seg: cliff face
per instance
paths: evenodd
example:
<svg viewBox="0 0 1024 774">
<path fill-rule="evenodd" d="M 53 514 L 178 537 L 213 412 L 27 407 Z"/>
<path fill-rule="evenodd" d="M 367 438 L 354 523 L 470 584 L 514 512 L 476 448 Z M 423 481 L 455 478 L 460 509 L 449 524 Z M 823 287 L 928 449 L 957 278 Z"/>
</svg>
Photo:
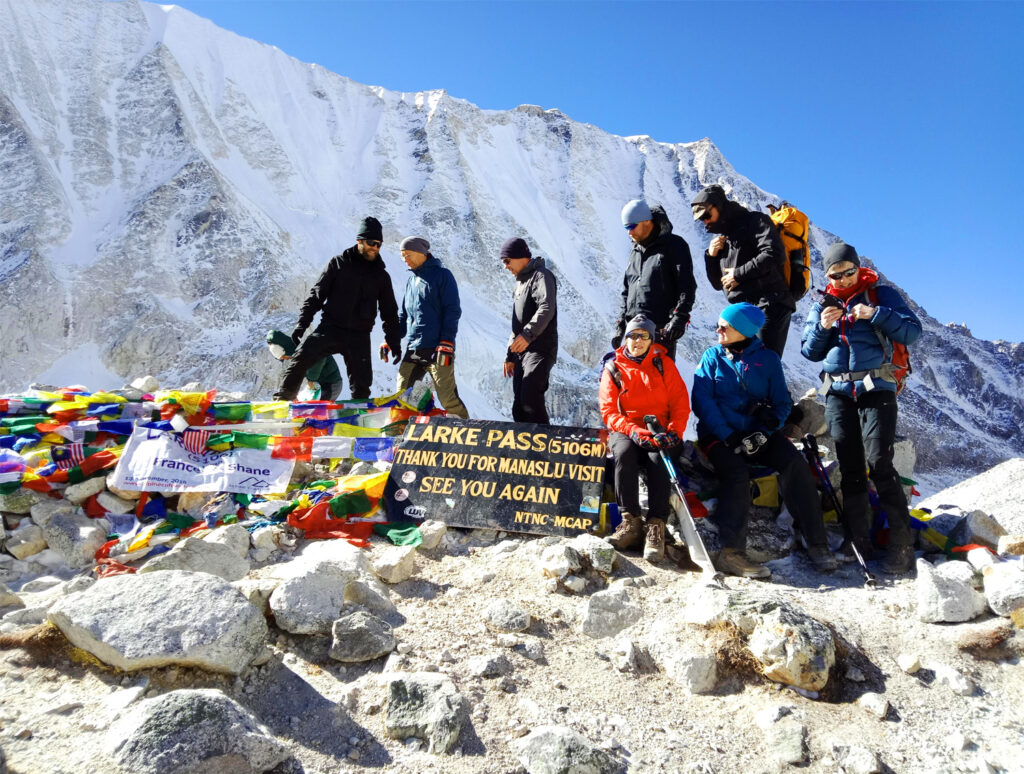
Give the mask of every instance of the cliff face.
<svg viewBox="0 0 1024 774">
<path fill-rule="evenodd" d="M 629 244 L 617 217 L 624 201 L 642 195 L 663 205 L 695 257 L 699 290 L 692 325 L 679 347 L 679 369 L 688 377 L 712 335 L 724 298 L 704 281 L 701 256 L 708 237 L 691 220 L 688 202 L 705 183 L 720 182 L 745 206 L 761 209 L 774 198 L 734 171 L 710 140 L 668 145 L 643 137 L 621 138 L 536 106 L 488 112 L 441 92 L 405 94 L 359 84 L 218 28 L 180 8 L 140 2 L 0 1 L 0 252 L 3 358 L 0 391 L 20 391 L 34 380 L 112 386 L 146 371 L 169 385 L 193 381 L 266 397 L 281 374 L 262 343 L 267 328 L 292 328 L 302 299 L 329 258 L 353 243 L 358 219 L 372 213 L 385 224 L 384 258 L 399 294 L 406 278 L 396 247 L 403 236 L 422 234 L 459 281 L 463 307 L 457 358 L 460 389 L 474 416 L 509 416 L 512 390 L 499 369 L 507 338 L 513 280 L 497 260 L 498 246 L 509 235 L 523 235 L 556 272 L 559 284 L 560 357 L 548 400 L 557 423 L 594 424 L 600 358 L 608 346 Z M 901 401 L 903 430 L 917 442 L 919 469 L 958 478 L 1024 452 L 1023 345 L 975 340 L 965 329 L 942 326 L 920 310 L 926 333 L 912 351 L 915 373 Z M 794 397 L 817 383 L 817 367 L 799 357 L 798 340 L 810 295 L 795 317 L 785 361 Z M 820 253 L 836 236 L 813 229 L 814 285 L 821 287 Z M 375 392 L 392 389 L 395 368 L 380 364 L 375 375 Z"/>
</svg>

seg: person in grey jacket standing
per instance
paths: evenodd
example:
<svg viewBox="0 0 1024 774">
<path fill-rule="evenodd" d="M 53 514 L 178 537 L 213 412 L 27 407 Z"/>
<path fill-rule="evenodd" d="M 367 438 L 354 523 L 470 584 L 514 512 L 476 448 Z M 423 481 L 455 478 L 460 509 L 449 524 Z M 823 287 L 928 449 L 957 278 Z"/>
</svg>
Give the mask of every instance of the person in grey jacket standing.
<svg viewBox="0 0 1024 774">
<path fill-rule="evenodd" d="M 558 356 L 556 279 L 541 256 L 533 257 L 524 239 L 516 237 L 505 241 L 501 249 L 501 259 L 507 270 L 515 276 L 517 282 L 514 294 L 511 335 L 503 370 L 505 376 L 513 378 L 514 399 L 512 413 L 514 421 L 541 424 L 550 424 L 545 402 L 550 372 Z"/>
</svg>

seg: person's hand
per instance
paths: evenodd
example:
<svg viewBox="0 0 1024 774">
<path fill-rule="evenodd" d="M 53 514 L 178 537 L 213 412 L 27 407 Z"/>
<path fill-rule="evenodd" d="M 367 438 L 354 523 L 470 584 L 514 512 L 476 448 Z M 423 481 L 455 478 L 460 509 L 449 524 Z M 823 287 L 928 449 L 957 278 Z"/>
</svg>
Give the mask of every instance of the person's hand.
<svg viewBox="0 0 1024 774">
<path fill-rule="evenodd" d="M 743 449 L 743 433 L 739 431 L 733 431 L 730 435 L 723 439 L 723 443 L 736 454 L 742 453 Z"/>
<path fill-rule="evenodd" d="M 757 431 L 742 438 L 740 448 L 735 449 L 735 453 L 744 453 L 748 456 L 752 456 L 758 452 L 768 441 L 768 435 L 759 431 Z"/>
<path fill-rule="evenodd" d="M 296 328 L 291 334 L 291 338 L 294 343 L 297 347 L 300 343 L 303 335 L 305 331 L 300 328 Z"/>
<path fill-rule="evenodd" d="M 739 283 L 734 277 L 734 269 L 730 268 L 725 270 L 722 275 L 722 286 L 725 291 L 730 291 L 736 288 Z"/>
<path fill-rule="evenodd" d="M 663 340 L 671 342 L 679 339 L 684 335 L 688 321 L 688 316 L 672 316 L 669 320 L 665 327 L 662 329 L 661 333 Z"/>
<path fill-rule="evenodd" d="M 876 310 L 875 307 L 865 304 L 856 304 L 851 311 L 851 314 L 854 319 L 869 320 L 872 318 Z"/>
<path fill-rule="evenodd" d="M 679 445 L 680 441 L 679 437 L 671 431 L 655 434 L 655 441 L 660 449 L 669 450 L 674 448 Z"/>
<path fill-rule="evenodd" d="M 616 335 L 611 338 L 611 346 L 613 350 L 618 349 L 622 342 L 623 337 L 620 333 Z"/>
<path fill-rule="evenodd" d="M 516 336 L 509 348 L 510 351 L 517 354 L 523 352 L 528 347 L 530 342 L 523 336 L 521 334 Z"/>
<path fill-rule="evenodd" d="M 645 450 L 656 450 L 658 446 L 654 436 L 649 430 L 636 428 L 631 431 L 629 436 L 631 441 Z"/>
<path fill-rule="evenodd" d="M 708 248 L 708 254 L 715 258 L 721 250 L 726 246 L 726 237 L 723 235 L 719 235 L 712 239 Z"/>
<path fill-rule="evenodd" d="M 454 361 L 455 347 L 454 342 L 448 341 L 441 341 L 436 348 L 434 355 L 434 362 L 439 366 L 446 367 L 452 365 Z"/>
<path fill-rule="evenodd" d="M 395 338 L 388 342 L 387 341 L 387 346 L 393 356 L 393 364 L 398 364 L 401 360 L 402 357 L 401 338 Z"/>
<path fill-rule="evenodd" d="M 514 365 L 513 361 L 506 360 L 503 365 L 503 374 L 505 378 L 513 376 L 514 370 Z"/>
<path fill-rule="evenodd" d="M 390 355 L 390 346 L 386 343 L 382 343 L 379 347 L 378 352 L 380 360 L 386 363 L 389 359 Z"/>
<path fill-rule="evenodd" d="M 841 307 L 829 306 L 823 309 L 820 316 L 820 323 L 821 327 L 826 329 L 830 328 L 844 315 L 844 311 Z"/>
</svg>

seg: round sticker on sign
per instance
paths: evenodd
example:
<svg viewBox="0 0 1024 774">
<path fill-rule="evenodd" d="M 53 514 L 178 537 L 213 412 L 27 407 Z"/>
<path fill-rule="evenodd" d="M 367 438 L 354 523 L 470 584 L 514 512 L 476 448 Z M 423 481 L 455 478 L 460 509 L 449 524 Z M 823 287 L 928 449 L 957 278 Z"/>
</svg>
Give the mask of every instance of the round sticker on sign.
<svg viewBox="0 0 1024 774">
<path fill-rule="evenodd" d="M 394 494 L 394 499 L 399 502 L 407 500 L 409 496 L 408 490 L 403 488 L 398 490 Z"/>
<path fill-rule="evenodd" d="M 403 483 L 410 484 L 415 481 L 416 477 L 416 473 L 410 470 L 405 472 L 402 476 Z"/>
</svg>

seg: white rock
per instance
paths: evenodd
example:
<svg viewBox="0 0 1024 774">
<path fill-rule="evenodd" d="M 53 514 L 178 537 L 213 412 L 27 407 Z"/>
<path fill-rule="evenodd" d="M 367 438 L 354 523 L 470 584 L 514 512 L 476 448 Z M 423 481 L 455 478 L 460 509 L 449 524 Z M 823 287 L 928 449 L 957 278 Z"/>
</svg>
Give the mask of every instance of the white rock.
<svg viewBox="0 0 1024 774">
<path fill-rule="evenodd" d="M 388 546 L 372 562 L 373 569 L 381 580 L 389 584 L 395 584 L 406 580 L 412 576 L 415 570 L 416 562 L 416 549 L 411 546 Z"/>
<path fill-rule="evenodd" d="M 567 589 L 578 594 L 584 592 L 586 587 L 586 581 L 585 579 L 575 575 L 567 575 L 562 582 Z"/>
<path fill-rule="evenodd" d="M 729 592 L 707 585 L 702 585 L 696 587 L 689 592 L 683 612 L 683 622 L 703 626 L 712 626 L 729 620 Z"/>
<path fill-rule="evenodd" d="M 30 513 L 32 506 L 44 500 L 49 499 L 48 496 L 28 489 L 21 488 L 9 494 L 0 494 L 0 511 L 11 514 L 21 515 Z"/>
<path fill-rule="evenodd" d="M 547 725 L 535 728 L 527 735 L 512 742 L 510 746 L 529 774 L 619 774 L 627 769 L 623 763 L 591 743 L 586 738 L 569 728 L 562 726 Z"/>
<path fill-rule="evenodd" d="M 281 581 L 271 578 L 244 578 L 231 584 L 265 616 L 270 614 L 269 598 Z"/>
<path fill-rule="evenodd" d="M 933 670 L 935 677 L 935 683 L 939 685 L 948 686 L 955 694 L 963 696 L 969 696 L 974 693 L 975 687 L 971 681 L 954 668 L 944 664 L 936 663 L 928 663 L 927 667 Z"/>
<path fill-rule="evenodd" d="M 880 774 L 883 770 L 877 755 L 868 748 L 862 746 L 832 743 L 832 752 L 842 771 L 846 774 Z"/>
<path fill-rule="evenodd" d="M 130 386 L 145 394 L 151 394 L 156 392 L 159 388 L 159 384 L 155 377 L 151 375 L 147 375 L 136 378 L 132 381 Z"/>
<path fill-rule="evenodd" d="M 0 580 L 5 581 L 13 581 L 25 575 L 29 570 L 29 566 L 27 562 L 19 560 L 8 554 L 0 553 Z"/>
<path fill-rule="evenodd" d="M 1008 616 L 1015 611 L 1024 607 L 1024 561 L 1018 558 L 1012 561 L 1004 561 L 985 568 L 983 572 L 985 596 L 989 607 L 998 615 Z"/>
<path fill-rule="evenodd" d="M 953 561 L 934 567 L 924 559 L 918 559 L 915 587 L 918 619 L 924 622 L 960 622 L 970 620 L 984 612 L 986 607 L 985 596 L 973 588 L 974 569 L 965 562 Z"/>
<path fill-rule="evenodd" d="M 76 506 L 63 499 L 47 498 L 33 505 L 30 512 L 32 521 L 37 525 L 41 527 L 45 527 L 56 513 L 75 513 Z"/>
<path fill-rule="evenodd" d="M 437 548 L 445 534 L 447 530 L 447 525 L 441 521 L 427 519 L 419 525 L 419 530 L 422 538 L 421 549 L 430 550 Z"/>
<path fill-rule="evenodd" d="M 5 545 L 6 551 L 19 560 L 23 560 L 46 549 L 47 543 L 42 528 L 23 519 L 22 524 L 19 528 L 8 533 Z"/>
<path fill-rule="evenodd" d="M 996 560 L 991 551 L 983 547 L 968 550 L 966 557 L 968 563 L 976 570 L 980 572 L 985 567 L 994 564 Z"/>
<path fill-rule="evenodd" d="M 11 591 L 5 583 L 0 582 L 0 608 L 15 606 L 16 607 L 24 607 L 24 603 L 18 595 Z"/>
<path fill-rule="evenodd" d="M 919 671 L 922 667 L 920 659 L 916 654 L 900 654 L 897 659 L 897 663 L 900 669 L 908 675 L 912 675 Z"/>
<path fill-rule="evenodd" d="M 29 557 L 29 563 L 33 572 L 47 572 L 70 569 L 67 563 L 62 555 L 53 549 L 47 548 L 40 552 Z"/>
<path fill-rule="evenodd" d="M 775 606 L 769 606 L 757 615 L 757 621 L 747 643 L 749 651 L 760 662 L 764 675 L 769 679 L 809 691 L 820 691 L 827 683 L 830 671 L 835 662 L 835 642 L 830 630 L 824 625 L 788 603 L 782 603 Z"/>
<path fill-rule="evenodd" d="M 582 568 L 582 557 L 577 550 L 566 543 L 548 546 L 541 555 L 540 562 L 540 569 L 544 576 L 561 579 Z"/>
<path fill-rule="evenodd" d="M 106 487 L 109 492 L 123 500 L 132 501 L 138 501 L 143 493 L 140 491 L 134 491 L 124 490 L 112 485 L 112 482 L 115 478 L 115 473 L 112 472 L 106 476 Z"/>
<path fill-rule="evenodd" d="M 214 543 L 228 546 L 238 557 L 243 559 L 247 557 L 250 544 L 250 536 L 248 530 L 239 524 L 228 524 L 217 527 L 205 535 L 202 540 L 207 543 Z"/>
<path fill-rule="evenodd" d="M 275 550 L 279 544 L 279 536 L 282 531 L 281 528 L 274 525 L 269 525 L 258 528 L 251 533 L 251 543 L 253 547 L 260 549 L 267 549 L 271 551 Z"/>
<path fill-rule="evenodd" d="M 134 513 L 136 507 L 136 503 L 130 500 L 122 498 L 104 489 L 104 491 L 99 492 L 97 496 L 97 503 L 109 513 L 118 514 Z"/>
<path fill-rule="evenodd" d="M 592 568 L 605 577 L 610 575 L 618 561 L 618 552 L 604 540 L 590 533 L 582 533 L 571 540 L 569 545 L 585 558 Z"/>
<path fill-rule="evenodd" d="M 755 724 L 762 729 L 766 730 L 783 718 L 791 713 L 793 708 L 791 705 L 775 705 L 758 711 L 754 716 Z"/>
<path fill-rule="evenodd" d="M 157 555 L 145 563 L 139 570 L 139 574 L 172 570 L 209 573 L 230 582 L 239 580 L 247 575 L 250 568 L 247 558 L 238 555 L 236 548 L 224 543 L 212 542 L 199 537 L 190 537 L 177 543 L 169 552 Z"/>
<path fill-rule="evenodd" d="M 404 740 L 411 737 L 427 740 L 430 752 L 441 753 L 449 752 L 457 743 L 462 727 L 469 715 L 469 702 L 460 694 L 448 677 L 434 673 L 419 672 L 415 673 L 394 673 L 389 675 L 385 683 L 387 696 L 384 711 L 385 732 L 393 739 Z"/>
<path fill-rule="evenodd" d="M 1013 534 L 1000 536 L 997 546 L 997 554 L 1002 557 L 1007 557 L 1024 555 L 1024 535 L 1020 534 Z"/>
<path fill-rule="evenodd" d="M 889 712 L 890 706 L 888 701 L 883 695 L 872 692 L 866 692 L 857 699 L 856 703 L 870 713 L 880 719 L 884 719 Z"/>
<path fill-rule="evenodd" d="M 263 649 L 268 630 L 263 616 L 232 586 L 214 575 L 171 570 L 166 572 L 115 576 L 101 580 L 84 591 L 66 596 L 50 608 L 48 617 L 74 645 L 91 653 L 104 662 L 125 671 L 173 665 L 193 666 L 210 671 L 237 674 Z"/>
<path fill-rule="evenodd" d="M 490 604 L 484 611 L 484 619 L 488 627 L 499 632 L 522 632 L 530 627 L 532 619 L 531 614 L 522 606 L 507 599 L 498 599 Z"/>
<path fill-rule="evenodd" d="M 63 492 L 64 498 L 69 502 L 75 505 L 79 505 L 93 495 L 97 495 L 105 490 L 106 486 L 106 481 L 104 477 L 94 477 L 76 484 L 69 485 Z"/>
<path fill-rule="evenodd" d="M 670 678 L 688 694 L 706 694 L 713 691 L 717 682 L 717 653 L 706 643 L 677 643 L 673 646 L 656 648 L 650 648 L 651 655 Z"/>
<path fill-rule="evenodd" d="M 631 602 L 626 588 L 609 589 L 595 593 L 587 601 L 581 620 L 581 632 L 594 638 L 611 637 L 639 621 L 642 616 L 642 609 Z"/>
</svg>

